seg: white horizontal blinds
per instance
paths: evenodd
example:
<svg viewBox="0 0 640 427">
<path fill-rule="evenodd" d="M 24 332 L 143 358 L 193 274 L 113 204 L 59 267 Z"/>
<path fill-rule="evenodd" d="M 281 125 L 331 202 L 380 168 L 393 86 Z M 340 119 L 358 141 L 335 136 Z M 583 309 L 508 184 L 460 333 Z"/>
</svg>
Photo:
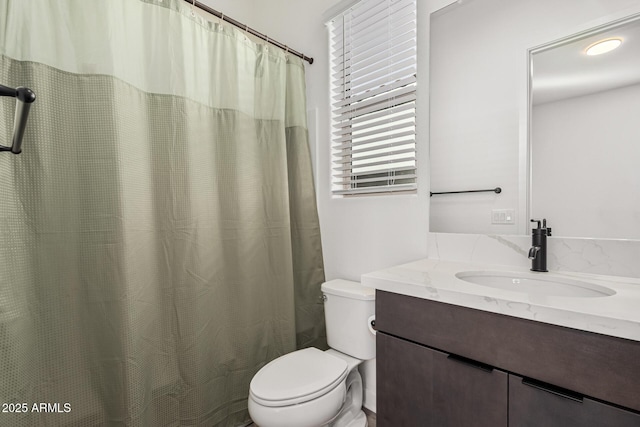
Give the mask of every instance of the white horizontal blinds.
<svg viewBox="0 0 640 427">
<path fill-rule="evenodd" d="M 362 0 L 350 9 L 329 22 L 331 55 L 332 113 L 333 194 L 355 194 L 411 190 L 416 188 L 416 142 L 415 119 L 416 79 L 416 0 Z"/>
</svg>

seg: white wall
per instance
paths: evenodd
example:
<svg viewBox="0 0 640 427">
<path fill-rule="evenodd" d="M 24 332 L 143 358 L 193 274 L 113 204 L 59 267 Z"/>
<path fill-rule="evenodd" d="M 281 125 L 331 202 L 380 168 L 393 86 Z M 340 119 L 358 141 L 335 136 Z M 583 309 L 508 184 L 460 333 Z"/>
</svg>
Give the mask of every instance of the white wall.
<svg viewBox="0 0 640 427">
<path fill-rule="evenodd" d="M 518 209 L 518 102 L 515 85 L 521 81 L 515 78 L 516 69 L 510 64 L 522 59 L 513 47 L 514 39 L 500 31 L 491 31 L 507 18 L 489 12 L 486 20 L 483 16 L 487 7 L 500 8 L 505 13 L 513 14 L 521 7 L 520 3 L 511 5 L 500 0 L 476 0 L 451 6 L 447 12 L 434 18 L 432 29 L 431 106 L 431 183 L 433 192 L 486 189 L 501 187 L 502 194 L 489 193 L 436 195 L 431 200 L 431 230 L 465 233 L 474 232 L 514 233 L 517 225 L 491 226 L 491 209 Z"/>
<path fill-rule="evenodd" d="M 488 193 L 460 195 L 434 196 L 431 205 L 431 231 L 498 234 L 524 234 L 529 226 L 526 216 L 527 98 L 527 49 L 639 12 L 639 0 L 595 0 L 586 2 L 581 0 L 535 0 L 512 2 L 501 0 L 471 0 L 458 5 L 455 10 L 439 17 L 437 54 L 433 77 L 431 162 L 433 191 L 501 187 L 505 190 L 499 195 Z M 491 225 L 491 209 L 508 208 L 516 210 L 516 225 Z"/>
<path fill-rule="evenodd" d="M 533 107 L 532 126 L 532 168 L 533 178 L 532 195 L 533 217 L 546 217 L 558 236 L 586 237 L 607 238 L 640 239 L 640 168 L 637 163 L 640 158 L 640 135 L 638 123 L 640 116 L 640 84 L 539 105 Z"/>
</svg>

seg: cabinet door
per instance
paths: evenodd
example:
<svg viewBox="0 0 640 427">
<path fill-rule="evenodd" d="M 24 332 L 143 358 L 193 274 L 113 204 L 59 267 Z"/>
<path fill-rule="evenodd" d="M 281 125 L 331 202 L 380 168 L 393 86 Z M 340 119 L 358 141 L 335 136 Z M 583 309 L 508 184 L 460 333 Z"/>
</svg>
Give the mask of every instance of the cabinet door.
<svg viewBox="0 0 640 427">
<path fill-rule="evenodd" d="M 505 372 L 494 369 L 379 332 L 377 336 L 377 421 L 380 426 L 461 427 L 471 426 L 478 427 L 499 427 L 507 425 L 507 413 L 508 377 Z"/>
<path fill-rule="evenodd" d="M 640 415 L 584 397 L 578 394 L 546 384 L 520 377 L 516 375 L 509 375 L 509 425 L 521 427 L 592 427 L 640 427 Z"/>
</svg>

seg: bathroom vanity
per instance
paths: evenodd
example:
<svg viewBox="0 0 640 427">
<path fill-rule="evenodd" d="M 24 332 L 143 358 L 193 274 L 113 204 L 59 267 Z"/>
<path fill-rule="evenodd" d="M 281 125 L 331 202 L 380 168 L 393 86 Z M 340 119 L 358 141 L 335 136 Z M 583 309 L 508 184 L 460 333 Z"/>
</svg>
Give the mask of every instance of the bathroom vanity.
<svg viewBox="0 0 640 427">
<path fill-rule="evenodd" d="M 640 426 L 640 280 L 571 273 L 539 273 L 538 277 L 573 284 L 608 290 L 603 296 L 576 297 L 526 293 L 470 283 L 461 279 L 464 271 L 479 270 L 479 265 L 423 260 L 362 276 L 362 284 L 376 288 L 377 366 L 377 421 L 382 426 L 538 426 L 542 427 L 599 426 Z M 532 274 L 514 267 L 490 267 L 494 274 L 527 277 Z"/>
</svg>

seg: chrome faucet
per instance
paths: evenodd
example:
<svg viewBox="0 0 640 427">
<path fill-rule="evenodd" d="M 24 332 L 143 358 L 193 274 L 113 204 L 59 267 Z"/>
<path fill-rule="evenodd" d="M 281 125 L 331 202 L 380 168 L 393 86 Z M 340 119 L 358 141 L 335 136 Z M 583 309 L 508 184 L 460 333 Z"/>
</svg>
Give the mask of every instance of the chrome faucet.
<svg viewBox="0 0 640 427">
<path fill-rule="evenodd" d="M 531 222 L 537 222 L 537 228 L 532 229 L 532 246 L 529 251 L 528 258 L 532 260 L 532 264 L 531 271 L 542 272 L 547 272 L 547 237 L 551 236 L 551 228 L 546 226 L 546 219 L 539 220 L 531 219 Z"/>
</svg>

